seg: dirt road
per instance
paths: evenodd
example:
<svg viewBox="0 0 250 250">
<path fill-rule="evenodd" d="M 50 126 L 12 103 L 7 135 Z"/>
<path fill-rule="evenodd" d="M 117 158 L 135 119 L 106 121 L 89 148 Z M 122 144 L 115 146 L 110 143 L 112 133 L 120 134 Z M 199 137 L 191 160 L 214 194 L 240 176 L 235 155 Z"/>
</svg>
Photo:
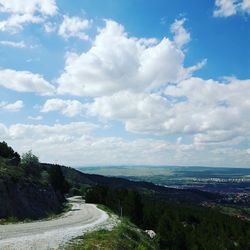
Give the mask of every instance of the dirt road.
<svg viewBox="0 0 250 250">
<path fill-rule="evenodd" d="M 40 221 L 28 223 L 24 223 L 4 225 L 0 225 L 0 249 L 17 250 L 30 250 L 37 249 L 41 250 L 48 249 L 63 249 L 63 245 L 72 238 L 80 235 L 84 232 L 100 227 L 109 227 L 109 215 L 92 204 L 86 204 L 78 198 L 74 197 L 69 200 L 73 204 L 72 209 L 61 217 L 56 219 L 44 221 Z"/>
</svg>

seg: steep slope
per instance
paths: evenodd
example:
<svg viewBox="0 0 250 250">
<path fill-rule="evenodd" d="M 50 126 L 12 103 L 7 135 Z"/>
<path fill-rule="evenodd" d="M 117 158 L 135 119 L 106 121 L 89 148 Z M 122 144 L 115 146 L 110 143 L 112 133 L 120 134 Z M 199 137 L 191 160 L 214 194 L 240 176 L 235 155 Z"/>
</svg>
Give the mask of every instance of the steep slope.
<svg viewBox="0 0 250 250">
<path fill-rule="evenodd" d="M 0 218 L 16 217 L 20 219 L 29 218 L 40 218 L 52 213 L 59 213 L 62 209 L 62 205 L 63 199 L 62 195 L 55 191 L 52 186 L 45 179 L 45 177 L 38 178 L 33 175 L 27 175 L 24 170 L 24 169 L 19 166 L 14 166 L 8 165 L 3 158 L 0 161 Z"/>
</svg>

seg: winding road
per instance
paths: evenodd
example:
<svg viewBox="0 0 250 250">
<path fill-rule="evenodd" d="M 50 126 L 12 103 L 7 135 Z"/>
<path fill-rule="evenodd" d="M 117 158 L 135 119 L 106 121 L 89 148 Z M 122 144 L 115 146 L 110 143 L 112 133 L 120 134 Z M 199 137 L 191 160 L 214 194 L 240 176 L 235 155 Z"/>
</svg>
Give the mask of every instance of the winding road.
<svg viewBox="0 0 250 250">
<path fill-rule="evenodd" d="M 109 227 L 111 222 L 108 220 L 110 219 L 107 213 L 99 209 L 93 204 L 87 204 L 78 197 L 73 197 L 68 200 L 73 204 L 71 210 L 60 217 L 56 219 L 32 222 L 30 223 L 20 223 L 16 224 L 0 225 L 0 249 L 13 250 L 30 250 L 37 249 L 41 250 L 54 249 L 63 249 L 63 245 L 68 241 L 73 238 L 81 235 L 85 232 L 100 227 Z"/>
</svg>

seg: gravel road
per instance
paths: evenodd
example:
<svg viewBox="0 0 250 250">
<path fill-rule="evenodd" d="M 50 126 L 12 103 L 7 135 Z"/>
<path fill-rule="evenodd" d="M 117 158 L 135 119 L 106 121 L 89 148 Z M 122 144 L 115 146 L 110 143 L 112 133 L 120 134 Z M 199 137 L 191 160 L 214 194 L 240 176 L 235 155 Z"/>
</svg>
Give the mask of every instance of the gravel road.
<svg viewBox="0 0 250 250">
<path fill-rule="evenodd" d="M 62 216 L 56 219 L 44 221 L 39 221 L 28 223 L 20 223 L 16 224 L 0 225 L 0 249 L 9 250 L 33 250 L 37 249 L 41 250 L 54 249 L 63 249 L 63 245 L 68 241 L 74 237 L 82 235 L 85 232 L 101 227 L 110 227 L 112 223 L 107 213 L 99 209 L 93 204 L 86 204 L 78 197 L 74 197 L 69 200 L 73 205 L 71 210 Z"/>
</svg>

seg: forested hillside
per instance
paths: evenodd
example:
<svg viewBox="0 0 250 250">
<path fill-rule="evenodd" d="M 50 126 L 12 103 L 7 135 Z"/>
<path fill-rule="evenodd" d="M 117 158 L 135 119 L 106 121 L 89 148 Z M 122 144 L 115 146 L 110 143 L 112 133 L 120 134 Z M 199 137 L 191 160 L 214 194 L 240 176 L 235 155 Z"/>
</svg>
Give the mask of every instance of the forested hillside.
<svg viewBox="0 0 250 250">
<path fill-rule="evenodd" d="M 250 245 L 250 223 L 227 215 L 222 214 L 214 210 L 196 205 L 188 205 L 185 203 L 178 203 L 160 200 L 151 195 L 141 194 L 133 189 L 119 188 L 119 189 L 106 186 L 100 186 L 98 185 L 89 190 L 86 196 L 86 201 L 89 202 L 104 204 L 120 215 L 126 216 L 134 223 L 138 226 L 144 229 L 153 229 L 157 234 L 157 240 L 160 249 L 179 249 L 183 250 L 188 249 L 249 249 Z"/>
</svg>

